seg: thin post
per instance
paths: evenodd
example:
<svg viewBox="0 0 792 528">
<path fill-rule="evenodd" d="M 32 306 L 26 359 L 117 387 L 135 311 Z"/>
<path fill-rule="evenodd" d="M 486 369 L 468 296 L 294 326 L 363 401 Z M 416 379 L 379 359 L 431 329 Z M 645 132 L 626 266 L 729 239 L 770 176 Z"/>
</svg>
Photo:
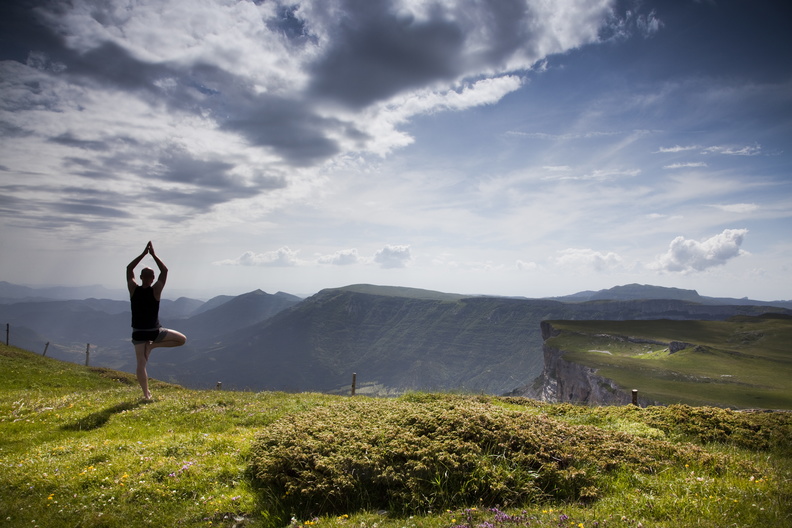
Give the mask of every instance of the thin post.
<svg viewBox="0 0 792 528">
<path fill-rule="evenodd" d="M 633 389 L 632 392 L 632 404 L 636 406 L 638 406 L 638 391 L 637 389 Z"/>
<path fill-rule="evenodd" d="M 7 323 L 6 326 L 6 346 L 10 345 L 9 344 L 10 325 L 10 323 Z"/>
<path fill-rule="evenodd" d="M 216 390 L 222 390 L 222 382 L 220 381 L 218 381 L 216 385 Z"/>
<path fill-rule="evenodd" d="M 353 373 L 352 376 L 351 395 L 352 396 L 354 396 L 356 391 L 356 373 Z"/>
<path fill-rule="evenodd" d="M 88 343 L 86 347 L 86 357 L 85 366 L 89 366 L 89 361 L 90 347 L 90 343 Z"/>
<path fill-rule="evenodd" d="M 45 345 L 44 350 L 42 355 L 45 357 L 48 349 L 49 343 L 48 341 Z"/>
</svg>

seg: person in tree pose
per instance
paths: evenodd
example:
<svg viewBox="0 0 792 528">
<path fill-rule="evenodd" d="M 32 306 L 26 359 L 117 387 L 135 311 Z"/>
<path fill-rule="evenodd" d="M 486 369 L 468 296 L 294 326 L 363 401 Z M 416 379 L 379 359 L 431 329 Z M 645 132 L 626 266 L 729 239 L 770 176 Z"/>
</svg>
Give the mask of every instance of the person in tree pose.
<svg viewBox="0 0 792 528">
<path fill-rule="evenodd" d="M 126 269 L 126 276 L 128 288 L 130 294 L 132 318 L 132 342 L 135 348 L 137 364 L 136 374 L 145 399 L 150 400 L 152 396 L 149 390 L 146 366 L 151 352 L 154 348 L 163 347 L 176 347 L 186 344 L 186 336 L 180 332 L 162 327 L 159 321 L 159 309 L 161 294 L 167 280 L 168 270 L 166 266 L 156 255 L 150 240 L 144 251 L 129 264 Z M 134 269 L 147 254 L 151 255 L 160 271 L 159 278 L 155 281 L 155 274 L 153 269 L 146 267 L 140 273 L 141 286 L 136 283 Z"/>
</svg>

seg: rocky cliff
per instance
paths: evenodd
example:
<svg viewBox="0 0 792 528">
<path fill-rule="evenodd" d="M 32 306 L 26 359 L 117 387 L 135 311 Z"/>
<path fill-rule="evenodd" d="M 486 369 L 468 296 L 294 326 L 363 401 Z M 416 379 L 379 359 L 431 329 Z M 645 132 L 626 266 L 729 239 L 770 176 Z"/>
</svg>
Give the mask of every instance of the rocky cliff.
<svg viewBox="0 0 792 528">
<path fill-rule="evenodd" d="M 548 402 L 568 402 L 592 405 L 617 405 L 630 404 L 632 400 L 632 389 L 628 387 L 621 387 L 611 380 L 598 375 L 596 370 L 564 359 L 564 351 L 545 343 L 549 338 L 559 334 L 549 321 L 542 321 L 540 325 L 543 342 L 544 368 L 542 373 L 533 385 L 515 391 L 512 395 L 524 396 Z M 643 406 L 656 403 L 644 399 L 639 396 L 638 403 Z"/>
</svg>

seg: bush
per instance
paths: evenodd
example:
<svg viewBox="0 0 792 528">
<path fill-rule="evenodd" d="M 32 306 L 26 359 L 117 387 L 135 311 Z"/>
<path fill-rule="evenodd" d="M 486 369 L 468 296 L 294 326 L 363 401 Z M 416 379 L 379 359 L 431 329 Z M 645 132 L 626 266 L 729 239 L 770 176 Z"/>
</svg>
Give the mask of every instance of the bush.
<svg viewBox="0 0 792 528">
<path fill-rule="evenodd" d="M 788 412 L 750 412 L 710 407 L 693 407 L 686 405 L 673 405 L 666 407 L 651 407 L 645 410 L 647 424 L 670 433 L 693 438 L 703 443 L 717 443 L 730 444 L 742 448 L 753 450 L 766 450 L 777 449 L 789 452 L 792 448 L 792 415 Z"/>
<path fill-rule="evenodd" d="M 254 443 L 251 473 L 260 490 L 263 507 L 288 519 L 291 514 L 305 519 L 313 515 L 346 513 L 361 510 L 390 510 L 401 514 L 468 506 L 510 506 L 551 498 L 562 500 L 592 500 L 598 498 L 598 483 L 603 474 L 620 468 L 651 474 L 674 463 L 716 467 L 719 460 L 699 449 L 587 426 L 573 425 L 533 412 L 510 410 L 474 398 L 448 397 L 439 399 L 415 398 L 404 400 L 350 400 L 285 418 L 262 431 Z"/>
</svg>

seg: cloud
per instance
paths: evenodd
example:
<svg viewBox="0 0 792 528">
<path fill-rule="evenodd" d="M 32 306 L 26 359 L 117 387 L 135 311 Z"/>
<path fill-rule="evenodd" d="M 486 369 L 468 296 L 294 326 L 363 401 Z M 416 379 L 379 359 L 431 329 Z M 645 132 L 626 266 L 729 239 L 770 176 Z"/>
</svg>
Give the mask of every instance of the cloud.
<svg viewBox="0 0 792 528">
<path fill-rule="evenodd" d="M 655 10 L 645 14 L 640 12 L 640 4 L 637 4 L 626 11 L 623 15 L 619 16 L 614 13 L 610 22 L 604 27 L 602 32 L 604 39 L 613 41 L 624 40 L 636 34 L 648 38 L 652 36 L 659 31 L 665 24 L 659 19 Z"/>
<path fill-rule="evenodd" d="M 356 264 L 362 261 L 362 260 L 358 253 L 357 249 L 353 248 L 351 249 L 339 250 L 333 254 L 321 256 L 317 259 L 318 263 L 323 264 L 340 265 L 340 266 Z"/>
<path fill-rule="evenodd" d="M 728 155 L 751 156 L 760 155 L 763 151 L 762 146 L 758 144 L 739 146 L 729 145 L 720 145 L 710 146 L 694 145 L 684 146 L 676 145 L 672 147 L 661 147 L 653 153 L 676 153 L 694 151 L 699 151 L 699 154 L 705 155 L 716 154 Z M 664 168 L 678 168 L 673 166 Z M 684 166 L 684 164 L 679 165 Z"/>
<path fill-rule="evenodd" d="M 309 93 L 355 108 L 362 108 L 414 89 L 453 83 L 464 78 L 528 69 L 549 55 L 597 41 L 599 29 L 610 15 L 609 2 L 572 1 L 570 5 L 558 8 L 540 2 L 517 0 L 484 3 L 467 0 L 440 3 L 402 2 L 395 5 L 389 0 L 326 0 L 321 2 L 304 2 L 297 12 L 320 41 L 328 43 L 310 65 Z M 346 13 L 342 18 L 332 15 L 339 12 Z"/>
<path fill-rule="evenodd" d="M 47 149 L 32 185 L 55 188 L 55 194 L 38 202 L 44 211 L 57 200 L 57 181 L 76 180 L 86 187 L 111 179 L 131 199 L 119 203 L 110 191 L 104 195 L 105 204 L 94 203 L 94 211 L 121 224 L 141 200 L 173 205 L 193 214 L 209 214 L 218 206 L 284 189 L 298 182 L 303 169 L 320 171 L 326 163 L 367 154 L 384 155 L 413 142 L 404 125 L 415 116 L 491 104 L 524 86 L 526 72 L 545 69 L 547 56 L 603 41 L 602 28 L 617 23 L 623 32 L 645 33 L 656 25 L 652 16 L 629 12 L 614 16 L 611 0 L 570 0 L 562 4 L 533 0 L 426 2 L 394 2 L 387 0 L 276 0 L 265 2 L 217 2 L 210 0 L 169 0 L 49 2 L 14 2 L 3 10 L 6 27 L 18 28 L 0 66 L 0 157 L 13 178 L 31 170 L 29 151 Z M 12 138 L 36 138 L 33 148 L 7 141 Z M 31 224 L 46 215 L 28 217 Z"/>
<path fill-rule="evenodd" d="M 640 169 L 597 169 L 585 174 L 577 175 L 551 174 L 541 178 L 544 180 L 565 180 L 588 181 L 612 181 L 626 177 L 630 178 L 638 176 L 641 172 Z M 565 171 L 557 170 L 555 172 L 563 172 Z"/>
<path fill-rule="evenodd" d="M 748 229 L 726 229 L 721 233 L 703 241 L 692 240 L 679 236 L 672 241 L 666 254 L 659 256 L 650 268 L 662 271 L 686 273 L 705 270 L 712 267 L 723 265 L 730 260 L 747 253 L 740 248 L 746 234 L 748 233 Z"/>
<path fill-rule="evenodd" d="M 610 252 L 604 253 L 590 249 L 576 248 L 570 248 L 559 251 L 559 255 L 551 260 L 557 266 L 568 268 L 579 269 L 585 271 L 591 270 L 599 272 L 603 272 L 626 267 L 623 258 L 614 252 Z"/>
<path fill-rule="evenodd" d="M 676 145 L 672 147 L 661 147 L 654 153 L 674 153 L 683 152 L 702 149 L 702 147 L 697 145 L 685 146 Z"/>
<path fill-rule="evenodd" d="M 717 204 L 711 206 L 726 212 L 737 213 L 749 213 L 754 211 L 758 209 L 758 205 L 751 203 L 737 203 L 733 204 Z"/>
<path fill-rule="evenodd" d="M 297 255 L 298 251 L 293 251 L 287 247 L 283 247 L 277 250 L 263 253 L 257 253 L 250 251 L 244 253 L 235 259 L 229 259 L 215 262 L 214 265 L 245 266 L 278 267 L 290 267 L 298 265 Z"/>
<path fill-rule="evenodd" d="M 410 246 L 404 245 L 386 245 L 385 247 L 375 253 L 373 260 L 383 268 L 401 268 L 406 267 L 411 260 Z"/>
<path fill-rule="evenodd" d="M 664 166 L 662 167 L 665 169 L 672 169 L 692 168 L 707 167 L 708 165 L 702 162 L 689 162 L 685 163 L 676 163 Z"/>
<path fill-rule="evenodd" d="M 505 134 L 513 136 L 524 137 L 531 139 L 536 139 L 554 141 L 561 141 L 583 139 L 593 139 L 621 135 L 621 132 L 614 132 L 594 131 L 582 133 L 575 133 L 555 134 L 540 132 L 531 132 L 509 131 Z"/>
<path fill-rule="evenodd" d="M 539 268 L 538 264 L 532 261 L 524 261 L 518 259 L 515 264 L 517 269 L 523 271 L 535 271 Z"/>
<path fill-rule="evenodd" d="M 713 146 L 703 149 L 703 154 L 721 154 L 726 155 L 749 156 L 755 156 L 762 153 L 762 147 L 757 144 L 744 146 Z"/>
</svg>

